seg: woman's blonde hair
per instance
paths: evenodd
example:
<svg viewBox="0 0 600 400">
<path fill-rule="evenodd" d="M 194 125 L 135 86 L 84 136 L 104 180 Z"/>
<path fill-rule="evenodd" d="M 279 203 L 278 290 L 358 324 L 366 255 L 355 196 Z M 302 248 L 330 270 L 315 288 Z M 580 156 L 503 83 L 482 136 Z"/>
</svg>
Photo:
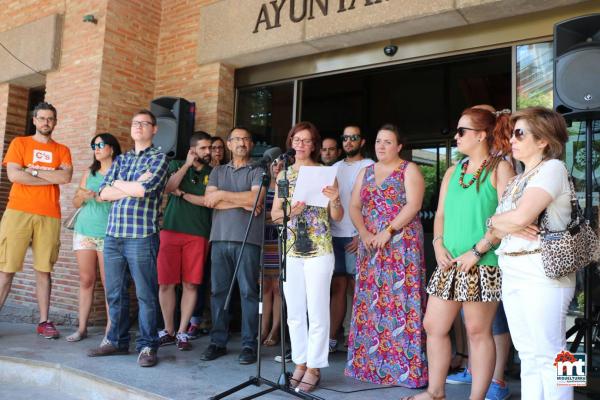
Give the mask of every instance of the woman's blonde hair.
<svg viewBox="0 0 600 400">
<path fill-rule="evenodd" d="M 552 110 L 541 107 L 531 107 L 520 110 L 514 114 L 511 118 L 513 125 L 520 120 L 524 120 L 527 124 L 529 131 L 525 134 L 531 134 L 535 139 L 547 141 L 547 145 L 544 149 L 544 158 L 560 159 L 564 152 L 565 144 L 569 137 L 565 120 L 560 114 Z"/>
</svg>

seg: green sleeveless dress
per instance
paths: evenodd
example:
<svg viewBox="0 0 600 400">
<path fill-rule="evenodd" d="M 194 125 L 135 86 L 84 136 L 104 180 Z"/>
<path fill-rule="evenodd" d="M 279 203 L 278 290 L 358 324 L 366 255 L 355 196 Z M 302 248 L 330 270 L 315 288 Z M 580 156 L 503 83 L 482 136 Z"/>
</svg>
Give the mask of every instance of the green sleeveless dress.
<svg viewBox="0 0 600 400">
<path fill-rule="evenodd" d="M 450 178 L 444 205 L 444 220 L 443 245 L 454 258 L 468 251 L 484 236 L 486 229 L 485 223 L 488 217 L 494 214 L 498 203 L 497 191 L 492 184 L 491 174 L 487 175 L 486 180 L 480 181 L 479 190 L 476 182 L 464 189 L 459 182 L 462 164 L 458 164 Z M 475 301 L 480 302 L 499 301 L 501 296 L 501 279 L 497 256 L 492 249 L 484 254 L 477 265 L 473 266 L 470 271 L 466 273 L 458 271 L 455 265 L 444 271 L 438 266 L 432 275 L 427 289 L 427 293 L 446 300 L 461 301 Z M 463 180 L 467 185 L 474 174 L 465 174 Z"/>
</svg>

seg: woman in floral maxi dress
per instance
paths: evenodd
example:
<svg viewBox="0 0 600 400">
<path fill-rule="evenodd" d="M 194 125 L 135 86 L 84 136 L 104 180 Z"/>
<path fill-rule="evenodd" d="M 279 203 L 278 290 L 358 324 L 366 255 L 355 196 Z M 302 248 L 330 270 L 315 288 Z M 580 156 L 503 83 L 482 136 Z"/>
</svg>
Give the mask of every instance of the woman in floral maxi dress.
<svg viewBox="0 0 600 400">
<path fill-rule="evenodd" d="M 348 360 L 345 371 L 345 375 L 367 382 L 416 388 L 426 386 L 428 377 L 425 356 L 425 335 L 422 323 L 426 303 L 425 292 L 425 270 L 423 246 L 423 229 L 418 215 L 424 194 L 424 180 L 416 164 L 400 159 L 399 152 L 403 145 L 397 127 L 385 124 L 378 132 L 376 143 L 377 163 L 366 168 L 359 174 L 353 193 L 350 213 L 361 239 L 359 247 L 357 265 L 358 274 L 356 281 L 352 320 L 348 348 Z"/>
</svg>

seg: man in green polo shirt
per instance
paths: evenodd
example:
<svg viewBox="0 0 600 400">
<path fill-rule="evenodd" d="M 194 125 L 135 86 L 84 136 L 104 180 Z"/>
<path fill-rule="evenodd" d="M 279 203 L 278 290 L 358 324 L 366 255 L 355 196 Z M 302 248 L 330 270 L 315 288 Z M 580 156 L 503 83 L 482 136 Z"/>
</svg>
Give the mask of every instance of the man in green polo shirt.
<svg viewBox="0 0 600 400">
<path fill-rule="evenodd" d="M 197 286 L 202 283 L 203 273 L 208 252 L 208 242 L 211 226 L 211 209 L 204 207 L 204 195 L 211 169 L 210 164 L 211 139 L 209 135 L 203 132 L 193 133 L 190 142 L 190 149 L 185 161 L 174 160 L 169 163 L 169 178 L 165 191 L 169 196 L 163 222 L 163 228 L 160 234 L 160 245 L 157 263 L 158 267 L 159 300 L 166 328 L 159 332 L 160 345 L 177 344 L 178 350 L 190 350 L 191 346 L 186 331 L 197 300 Z M 174 315 L 176 303 L 175 286 L 181 283 L 183 290 L 181 304 L 181 320 L 177 333 L 174 327 Z"/>
</svg>

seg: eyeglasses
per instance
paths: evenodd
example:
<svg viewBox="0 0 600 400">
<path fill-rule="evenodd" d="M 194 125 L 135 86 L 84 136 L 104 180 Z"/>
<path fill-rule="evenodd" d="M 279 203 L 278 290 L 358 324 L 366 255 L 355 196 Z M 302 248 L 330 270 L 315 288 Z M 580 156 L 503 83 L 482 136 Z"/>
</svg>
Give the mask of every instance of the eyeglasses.
<svg viewBox="0 0 600 400">
<path fill-rule="evenodd" d="M 149 127 L 155 125 L 151 122 L 147 121 L 132 121 L 131 127 L 138 127 L 142 128 Z"/>
<path fill-rule="evenodd" d="M 106 147 L 106 143 L 102 142 L 97 142 L 99 143 L 92 143 L 91 146 L 92 150 L 100 149 L 104 149 L 102 148 Z"/>
<path fill-rule="evenodd" d="M 358 141 L 362 138 L 361 137 L 360 135 L 342 135 L 341 138 L 343 142 L 351 141 L 354 142 Z"/>
<path fill-rule="evenodd" d="M 52 117 L 35 117 L 38 121 L 43 122 L 53 123 L 56 122 L 56 118 Z"/>
<path fill-rule="evenodd" d="M 514 129 L 512 133 L 511 138 L 514 137 L 519 141 L 525 140 L 524 139 L 524 137 L 526 133 L 523 129 Z"/>
<path fill-rule="evenodd" d="M 296 138 L 296 137 L 292 139 L 292 144 L 297 145 L 302 144 L 307 146 L 312 144 L 314 140 L 310 139 L 306 139 Z"/>
<path fill-rule="evenodd" d="M 465 135 L 466 131 L 480 131 L 477 129 L 465 127 L 458 127 L 455 132 L 458 136 L 462 138 Z"/>
<path fill-rule="evenodd" d="M 249 137 L 231 137 L 229 140 L 229 141 L 237 143 L 242 142 L 248 143 L 252 141 L 253 140 Z"/>
</svg>

